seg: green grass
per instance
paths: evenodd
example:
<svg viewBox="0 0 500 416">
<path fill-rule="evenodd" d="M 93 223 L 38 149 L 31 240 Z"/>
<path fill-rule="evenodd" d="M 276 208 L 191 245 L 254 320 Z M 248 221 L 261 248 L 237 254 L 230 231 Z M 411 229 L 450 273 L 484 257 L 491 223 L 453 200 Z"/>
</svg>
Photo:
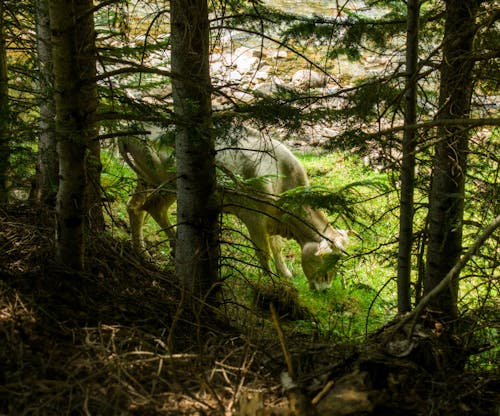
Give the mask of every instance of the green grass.
<svg viewBox="0 0 500 416">
<path fill-rule="evenodd" d="M 363 214 L 354 223 L 345 221 L 343 213 L 334 212 L 329 217 L 334 228 L 351 228 L 359 233 L 362 239 L 353 237 L 348 256 L 342 259 L 332 286 L 328 291 L 321 293 L 311 290 L 301 268 L 299 245 L 294 241 L 289 240 L 284 242 L 283 254 L 289 268 L 294 275 L 293 283 L 298 290 L 300 302 L 312 312 L 313 319 L 294 323 L 299 330 L 318 334 L 322 337 L 346 340 L 364 336 L 365 332 L 373 329 L 395 316 L 396 296 L 395 280 L 391 280 L 395 269 L 395 262 L 387 259 L 396 259 L 395 237 L 398 225 L 396 216 L 386 210 L 388 205 L 397 203 L 394 192 L 381 195 L 380 190 L 372 187 L 359 187 L 356 192 L 357 206 L 348 208 Z M 388 184 L 388 178 L 384 175 L 375 173 L 366 167 L 356 155 L 347 157 L 339 153 L 330 153 L 318 154 L 307 153 L 298 155 L 308 171 L 312 185 L 319 185 L 335 191 L 353 182 L 366 181 L 367 178 Z M 241 238 L 240 233 L 245 232 L 244 227 L 236 220 L 228 217 L 225 221 L 226 228 L 234 230 L 226 232 L 224 240 L 238 242 L 238 246 L 224 245 L 223 252 L 227 258 L 238 259 L 241 263 L 231 260 L 229 285 L 239 286 L 242 279 L 253 283 L 268 279 L 269 284 L 273 284 L 268 277 L 262 278 L 257 267 L 247 265 L 256 262 L 251 249 L 248 242 Z M 370 253 L 381 245 L 388 245 L 379 253 Z"/>
<path fill-rule="evenodd" d="M 321 293 L 310 290 L 301 268 L 299 247 L 295 241 L 285 241 L 283 253 L 290 269 L 294 274 L 293 284 L 298 289 L 300 302 L 313 313 L 312 320 L 294 322 L 295 326 L 302 331 L 319 334 L 323 337 L 345 340 L 363 336 L 366 328 L 373 329 L 393 316 L 396 302 L 394 282 L 390 282 L 377 297 L 377 292 L 390 280 L 395 265 L 386 259 L 394 257 L 389 254 L 395 247 L 390 245 L 384 255 L 370 253 L 379 245 L 393 242 L 397 226 L 394 216 L 386 213 L 388 204 L 394 204 L 394 194 L 380 195 L 380 190 L 362 186 L 356 189 L 356 206 L 348 209 L 361 213 L 354 223 L 346 221 L 346 216 L 336 212 L 330 215 L 331 224 L 336 228 L 353 228 L 363 239 L 353 237 L 349 253 L 340 263 L 334 283 L 328 291 Z M 249 240 L 243 236 L 246 232 L 245 227 L 235 218 L 225 215 L 223 240 L 230 243 L 222 246 L 224 270 L 223 275 L 230 276 L 227 281 L 238 300 L 249 305 L 252 301 L 252 291 L 247 287 L 258 282 L 273 285 L 272 279 L 262 275 Z M 305 153 L 298 156 L 308 171 L 312 185 L 319 185 L 335 191 L 351 183 L 368 179 L 388 183 L 386 176 L 369 170 L 356 155 L 347 156 L 341 153 Z M 103 170 L 102 183 L 109 198 L 115 201 L 111 205 L 110 218 L 128 223 L 125 203 L 134 188 L 134 175 L 126 165 L 110 153 L 103 152 Z M 147 218 L 144 231 L 149 247 L 168 261 L 169 247 L 164 236 L 151 218 Z M 117 235 L 128 238 L 122 226 Z"/>
<path fill-rule="evenodd" d="M 395 239 L 398 227 L 397 217 L 387 208 L 397 203 L 395 193 L 389 191 L 389 179 L 383 174 L 377 174 L 367 167 L 357 155 L 347 155 L 343 153 L 327 153 L 323 154 L 306 154 L 300 156 L 310 176 L 312 183 L 322 185 L 336 190 L 352 183 L 370 180 L 385 184 L 388 191 L 384 193 L 380 188 L 365 186 L 357 187 L 357 204 L 353 207 L 347 207 L 359 214 L 354 223 L 342 221 L 343 215 L 330 217 L 335 228 L 345 228 L 354 229 L 362 238 L 353 237 L 348 256 L 342 262 L 332 288 L 325 293 L 318 294 L 308 290 L 302 291 L 306 302 L 316 311 L 320 323 L 328 336 L 343 336 L 350 338 L 364 335 L 366 329 L 373 329 L 394 316 L 396 301 L 396 289 L 395 280 L 390 281 L 395 269 Z M 386 249 L 374 252 L 379 246 Z"/>
<path fill-rule="evenodd" d="M 389 176 L 370 170 L 356 154 L 334 153 L 305 153 L 297 155 L 306 167 L 312 184 L 327 188 L 335 192 L 353 183 L 365 183 L 352 191 L 351 205 L 346 207 L 350 216 L 336 210 L 327 213 L 334 228 L 354 229 L 361 237 L 353 237 L 347 256 L 341 260 L 332 287 L 328 291 L 320 293 L 310 290 L 301 268 L 299 247 L 295 241 L 285 241 L 283 253 L 289 268 L 294 274 L 293 284 L 298 291 L 299 302 L 312 313 L 311 319 L 289 323 L 298 330 L 334 340 L 351 341 L 380 326 L 396 315 L 396 282 L 394 278 L 397 264 L 398 207 L 398 196 Z M 236 218 L 225 215 L 222 252 L 223 276 L 227 276 L 227 288 L 237 302 L 252 307 L 253 296 L 252 285 L 274 284 L 271 278 L 262 275 L 249 240 L 244 236 L 246 229 Z M 104 152 L 104 165 L 103 184 L 109 197 L 115 200 L 109 215 L 128 224 L 125 203 L 134 186 L 134 176 L 125 164 Z M 151 218 L 147 218 L 144 232 L 152 250 L 168 264 L 170 250 L 165 238 Z M 470 278 L 462 286 L 468 294 L 465 299 L 468 306 L 480 305 L 481 301 L 492 289 L 478 278 Z M 419 228 L 423 224 L 425 209 L 417 212 L 416 221 Z M 416 199 L 425 202 L 426 194 L 417 192 Z M 122 227 L 119 235 L 127 238 Z M 369 186 L 370 181 L 379 185 Z"/>
</svg>

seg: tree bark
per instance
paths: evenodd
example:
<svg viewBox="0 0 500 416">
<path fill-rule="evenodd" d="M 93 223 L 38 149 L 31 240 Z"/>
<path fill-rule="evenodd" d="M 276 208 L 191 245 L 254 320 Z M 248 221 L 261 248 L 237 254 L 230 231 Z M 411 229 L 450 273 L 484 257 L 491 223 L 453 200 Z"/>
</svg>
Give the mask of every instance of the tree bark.
<svg viewBox="0 0 500 416">
<path fill-rule="evenodd" d="M 5 8 L 4 2 L 0 2 L 0 205 L 8 202 L 9 188 L 8 180 L 10 164 L 10 114 L 9 107 L 8 84 L 6 45 L 6 40 L 4 24 Z"/>
<path fill-rule="evenodd" d="M 175 259 L 177 275 L 186 289 L 194 295 L 204 299 L 218 278 L 219 236 L 219 217 L 220 207 L 216 197 L 215 158 L 215 147 L 211 116 L 211 87 L 209 69 L 209 28 L 207 0 L 171 0 L 171 11 L 172 76 L 174 107 L 177 125 L 176 145 L 177 191 L 177 235 Z"/>
<path fill-rule="evenodd" d="M 37 47 L 39 66 L 39 93 L 40 111 L 39 128 L 38 151 L 38 170 L 37 172 L 35 197 L 38 203 L 50 207 L 55 207 L 58 183 L 59 179 L 58 175 L 59 169 L 58 165 L 57 146 L 54 121 L 56 112 L 53 91 L 53 86 L 51 38 L 48 4 L 48 0 L 36 0 L 36 9 Z"/>
<path fill-rule="evenodd" d="M 59 168 L 60 179 L 56 205 L 57 228 L 56 233 L 56 258 L 59 263 L 74 269 L 84 269 L 84 218 L 87 212 L 85 192 L 87 183 L 86 178 L 86 154 L 90 141 L 96 138 L 95 115 L 97 105 L 95 47 L 95 34 L 92 10 L 93 0 L 49 0 L 49 9 L 52 38 L 55 101 L 56 107 L 56 133 L 58 142 Z"/>
<path fill-rule="evenodd" d="M 424 281 L 424 295 L 432 291 L 441 281 L 458 261 L 462 251 L 462 226 L 464 207 L 464 192 L 467 167 L 468 139 L 468 130 L 458 125 L 448 124 L 438 128 L 438 142 L 435 149 L 430 196 L 427 263 Z M 443 57 L 440 71 L 441 75 L 439 98 L 440 109 L 438 119 L 461 119 L 469 117 L 473 82 L 472 77 L 474 62 L 472 56 L 474 35 L 476 31 L 475 18 L 480 2 L 479 0 L 446 0 L 446 17 L 443 47 Z M 457 317 L 458 272 L 451 280 L 447 290 L 440 292 L 431 302 L 431 307 L 444 313 L 445 317 L 452 318 Z"/>
<path fill-rule="evenodd" d="M 413 239 L 413 215 L 415 168 L 416 130 L 408 127 L 416 124 L 418 64 L 418 42 L 419 0 L 408 0 L 407 7 L 406 67 L 406 74 L 404 110 L 405 114 L 404 119 L 405 129 L 403 135 L 402 147 L 403 153 L 401 169 L 401 189 L 399 235 L 398 270 L 398 313 L 406 313 L 411 309 L 410 294 L 411 268 L 411 254 Z"/>
<path fill-rule="evenodd" d="M 94 137 L 88 144 L 88 149 L 86 159 L 87 182 L 85 207 L 87 206 L 86 225 L 90 233 L 98 234 L 104 231 L 105 227 L 105 223 L 103 211 L 103 205 L 101 187 L 101 180 L 102 164 L 100 159 L 101 147 L 100 142 Z"/>
</svg>

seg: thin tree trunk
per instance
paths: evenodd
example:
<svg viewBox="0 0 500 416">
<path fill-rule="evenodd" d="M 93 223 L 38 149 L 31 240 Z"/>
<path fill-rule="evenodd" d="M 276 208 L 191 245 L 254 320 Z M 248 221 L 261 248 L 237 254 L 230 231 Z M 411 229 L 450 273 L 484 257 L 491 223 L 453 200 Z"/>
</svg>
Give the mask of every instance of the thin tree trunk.
<svg viewBox="0 0 500 416">
<path fill-rule="evenodd" d="M 447 125 L 438 128 L 438 141 L 435 151 L 430 198 L 428 233 L 429 237 L 426 272 L 424 280 L 424 295 L 432 291 L 459 260 L 462 250 L 462 226 L 464 207 L 464 192 L 467 167 L 468 139 L 468 130 L 458 125 Z M 439 99 L 440 109 L 438 117 L 442 119 L 461 119 L 469 117 L 472 88 L 472 73 L 474 62 L 472 58 L 473 44 L 476 29 L 475 18 L 480 0 L 446 0 L 446 17 L 441 70 L 440 95 Z M 452 318 L 457 317 L 458 274 L 452 278 L 447 290 L 439 293 L 431 302 L 432 308 L 439 310 L 447 317 Z"/>
<path fill-rule="evenodd" d="M 402 145 L 403 154 L 401 170 L 401 189 L 399 235 L 398 272 L 398 313 L 406 313 L 411 309 L 410 294 L 411 268 L 411 253 L 413 240 L 414 190 L 415 169 L 416 129 L 406 128 L 404 131 Z M 416 125 L 417 80 L 418 62 L 418 40 L 419 0 L 408 0 L 407 9 L 406 66 L 405 101 L 405 115 L 404 120 L 405 126 Z"/>
<path fill-rule="evenodd" d="M 10 114 L 9 107 L 8 84 L 7 62 L 6 49 L 6 41 L 4 25 L 5 7 L 3 0 L 0 4 L 0 204 L 5 204 L 8 200 L 9 189 L 8 179 L 10 164 Z"/>
<path fill-rule="evenodd" d="M 176 271 L 178 277 L 188 291 L 197 296 L 205 297 L 218 277 L 219 235 L 219 206 L 215 197 L 216 193 L 214 137 L 211 118 L 211 89 L 209 69 L 209 28 L 207 0 L 171 0 L 171 27 L 173 90 L 174 106 L 177 124 L 176 147 L 177 187 L 177 216 Z"/>
<path fill-rule="evenodd" d="M 58 182 L 58 168 L 57 145 L 54 121 L 56 112 L 53 93 L 52 59 L 50 26 L 48 4 L 48 0 L 36 0 L 36 6 L 37 28 L 37 46 L 39 65 L 39 83 L 40 105 L 39 133 L 38 148 L 38 167 L 35 197 L 39 204 L 54 207 L 56 199 Z"/>
<path fill-rule="evenodd" d="M 97 108 L 95 49 L 95 37 L 93 16 L 90 11 L 93 6 L 93 0 L 49 0 L 49 7 L 53 49 L 54 83 L 56 110 L 56 131 L 58 142 L 59 168 L 60 179 L 56 207 L 57 228 L 56 239 L 56 257 L 59 263 L 74 269 L 82 269 L 84 265 L 84 218 L 87 212 L 85 192 L 86 188 L 86 154 L 90 141 L 96 138 L 95 113 Z"/>
</svg>

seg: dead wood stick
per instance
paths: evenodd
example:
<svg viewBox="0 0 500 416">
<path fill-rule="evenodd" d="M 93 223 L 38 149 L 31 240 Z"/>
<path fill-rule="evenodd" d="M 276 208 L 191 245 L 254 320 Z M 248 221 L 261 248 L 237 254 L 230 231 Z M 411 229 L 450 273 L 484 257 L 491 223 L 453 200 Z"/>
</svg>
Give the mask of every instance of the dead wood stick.
<svg viewBox="0 0 500 416">
<path fill-rule="evenodd" d="M 278 337 L 284 356 L 287 367 L 288 374 L 294 383 L 295 381 L 295 374 L 292 361 L 291 356 L 288 349 L 284 335 L 279 321 L 276 310 L 273 303 L 270 304 L 270 309 L 273 323 L 277 333 Z"/>
<path fill-rule="evenodd" d="M 316 407 L 319 402 L 329 393 L 335 383 L 332 379 L 326 383 L 326 384 L 322 389 L 311 401 L 312 407 Z"/>
</svg>

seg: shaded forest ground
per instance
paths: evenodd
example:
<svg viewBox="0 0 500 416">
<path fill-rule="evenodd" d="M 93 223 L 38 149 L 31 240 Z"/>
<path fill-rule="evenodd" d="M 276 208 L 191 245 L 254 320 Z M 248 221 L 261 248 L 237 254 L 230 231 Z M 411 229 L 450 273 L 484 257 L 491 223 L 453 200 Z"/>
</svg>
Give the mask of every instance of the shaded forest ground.
<svg viewBox="0 0 500 416">
<path fill-rule="evenodd" d="M 247 326 L 239 326 L 233 318 L 238 307 L 224 308 L 190 317 L 179 313 L 180 291 L 171 272 L 162 270 L 132 252 L 127 242 L 119 241 L 104 234 L 90 239 L 88 272 L 75 274 L 56 268 L 52 258 L 52 224 L 44 223 L 44 216 L 26 207 L 15 206 L 0 211 L 0 415 L 242 415 L 301 414 L 299 409 L 291 407 L 280 383 L 280 373 L 287 368 L 277 335 L 264 313 L 247 320 Z M 409 361 L 390 359 L 375 351 L 376 334 L 363 346 L 328 344 L 291 329 L 284 322 L 285 336 L 304 397 L 318 399 L 318 414 L 443 415 L 498 415 L 500 377 L 497 371 L 434 375 L 425 367 Z M 261 400 L 268 409 L 257 410 Z"/>
</svg>

